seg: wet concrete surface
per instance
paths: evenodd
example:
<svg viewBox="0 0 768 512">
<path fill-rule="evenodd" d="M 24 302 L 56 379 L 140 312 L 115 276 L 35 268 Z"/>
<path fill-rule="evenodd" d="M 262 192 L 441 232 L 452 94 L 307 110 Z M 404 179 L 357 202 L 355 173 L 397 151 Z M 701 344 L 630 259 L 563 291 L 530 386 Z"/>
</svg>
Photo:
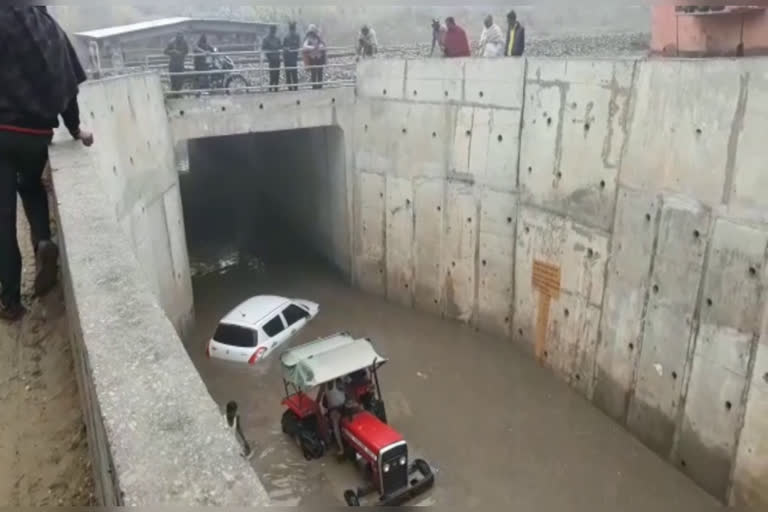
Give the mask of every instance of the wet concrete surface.
<svg viewBox="0 0 768 512">
<path fill-rule="evenodd" d="M 339 464 L 332 453 L 319 461 L 306 462 L 297 447 L 280 432 L 281 400 L 284 394 L 277 357 L 258 369 L 238 367 L 206 359 L 203 347 L 221 317 L 241 301 L 258 294 L 276 294 L 313 300 L 322 305 L 318 317 L 292 340 L 292 346 L 340 331 L 371 338 L 379 351 L 391 360 L 379 373 L 390 423 L 406 437 L 412 457 L 426 458 L 438 471 L 434 489 L 409 503 L 413 505 L 452 505 L 462 509 L 525 510 L 566 510 L 574 512 L 719 511 L 721 506 L 697 486 L 636 441 L 628 433 L 519 350 L 509 341 L 483 335 L 464 325 L 394 305 L 351 288 L 321 265 L 305 262 L 287 265 L 268 264 L 258 269 L 242 267 L 194 279 L 197 329 L 186 345 L 214 399 L 223 407 L 230 399 L 239 402 L 244 432 L 255 453 L 251 461 L 276 505 L 326 506 L 343 504 L 343 491 L 361 483 L 351 463 Z"/>
</svg>

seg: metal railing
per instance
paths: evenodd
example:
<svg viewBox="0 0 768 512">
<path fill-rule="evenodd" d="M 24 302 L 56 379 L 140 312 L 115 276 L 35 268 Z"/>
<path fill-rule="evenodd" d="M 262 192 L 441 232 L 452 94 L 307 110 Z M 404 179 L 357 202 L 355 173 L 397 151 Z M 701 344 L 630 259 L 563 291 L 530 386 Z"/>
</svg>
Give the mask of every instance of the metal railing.
<svg viewBox="0 0 768 512">
<path fill-rule="evenodd" d="M 186 55 L 184 61 L 185 71 L 169 72 L 170 57 L 163 54 L 144 55 L 143 63 L 134 61 L 123 66 L 88 71 L 89 76 L 96 79 L 144 73 L 151 71 L 159 72 L 167 97 L 177 97 L 189 95 L 248 93 L 262 93 L 276 90 L 290 91 L 329 87 L 353 87 L 356 82 L 356 72 L 357 52 L 355 47 L 349 46 L 326 47 L 326 64 L 320 66 L 304 65 L 301 48 L 296 51 L 299 63 L 296 67 L 284 67 L 282 60 L 285 50 L 274 51 L 282 56 L 280 68 L 272 68 L 268 65 L 266 56 L 270 53 L 259 50 L 243 50 L 209 53 L 191 53 Z M 424 45 L 398 45 L 378 48 L 377 55 L 367 58 L 378 58 L 397 55 L 423 56 Z M 201 70 L 192 70 L 196 57 L 230 60 L 231 69 L 216 68 Z M 298 83 L 287 83 L 287 70 L 295 70 L 298 76 Z M 270 83 L 270 72 L 279 70 L 279 83 L 276 87 Z M 312 75 L 312 70 L 322 68 L 323 78 L 317 82 Z"/>
</svg>

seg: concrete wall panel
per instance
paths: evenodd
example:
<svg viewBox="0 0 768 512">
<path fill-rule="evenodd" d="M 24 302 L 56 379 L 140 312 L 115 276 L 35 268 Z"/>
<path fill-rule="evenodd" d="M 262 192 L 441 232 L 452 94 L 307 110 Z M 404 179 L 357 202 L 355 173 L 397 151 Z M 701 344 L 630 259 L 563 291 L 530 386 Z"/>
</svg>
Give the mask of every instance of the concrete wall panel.
<svg viewBox="0 0 768 512">
<path fill-rule="evenodd" d="M 511 191 L 517 189 L 517 174 L 519 150 L 520 118 L 520 112 L 504 110 L 476 108 L 473 116 L 470 158 L 470 171 L 475 180 L 479 183 L 499 189 Z"/>
<path fill-rule="evenodd" d="M 361 288 L 371 293 L 384 294 L 386 290 L 385 263 L 386 228 L 385 207 L 385 178 L 381 175 L 364 172 L 359 172 L 359 200 L 358 204 L 359 212 L 358 227 L 357 231 L 360 241 L 356 261 L 356 281 Z"/>
<path fill-rule="evenodd" d="M 472 103 L 502 108 L 521 109 L 523 102 L 523 79 L 525 72 L 525 59 L 465 59 L 464 63 L 465 83 L 464 87 L 465 91 L 464 102 Z"/>
<path fill-rule="evenodd" d="M 764 510 L 768 500 L 768 437 L 766 433 L 768 429 L 768 345 L 766 323 L 768 316 L 764 314 L 760 340 L 754 358 L 752 375 L 749 384 L 749 393 L 747 397 L 745 415 L 742 422 L 743 428 L 740 434 L 739 445 L 734 464 L 733 480 L 730 504 L 752 510 Z"/>
<path fill-rule="evenodd" d="M 416 101 L 445 102 L 451 101 L 456 102 L 462 101 L 464 78 L 464 69 L 449 60 L 441 59 L 431 59 L 427 60 L 419 60 L 407 61 L 406 75 L 405 98 Z"/>
<path fill-rule="evenodd" d="M 516 237 L 517 243 L 515 258 L 515 307 L 513 328 L 525 347 L 532 347 L 536 337 L 536 324 L 540 307 L 547 307 L 541 298 L 541 292 L 533 286 L 534 261 L 538 261 L 558 267 L 561 275 L 560 294 L 549 302 L 546 347 L 555 346 L 568 359 L 568 363 L 561 363 L 560 367 L 576 368 L 575 361 L 582 357 L 577 347 L 582 341 L 588 345 L 588 350 L 593 353 L 596 336 L 584 331 L 585 336 L 574 340 L 571 334 L 555 327 L 553 323 L 557 321 L 557 311 L 568 312 L 569 322 L 581 325 L 589 319 L 599 321 L 599 316 L 592 318 L 588 306 L 593 305 L 599 309 L 602 302 L 603 286 L 608 240 L 605 235 L 576 224 L 565 218 L 530 207 L 521 207 Z M 571 306 L 564 306 L 566 302 Z"/>
<path fill-rule="evenodd" d="M 732 467 L 731 463 L 743 415 L 749 367 L 753 347 L 759 335 L 765 256 L 768 245 L 768 232 L 719 219 L 715 224 L 703 289 L 700 319 L 701 324 L 696 343 L 676 458 L 687 461 L 684 471 L 712 494 L 725 501 Z"/>
<path fill-rule="evenodd" d="M 449 176 L 462 177 L 466 177 L 470 175 L 470 163 L 471 151 L 472 131 L 474 123 L 474 109 L 470 107 L 460 107 L 457 113 L 457 117 L 452 148 L 452 157 L 450 163 Z"/>
<path fill-rule="evenodd" d="M 651 190 L 667 189 L 684 193 L 707 204 L 717 204 L 722 200 L 727 176 L 733 172 L 733 161 L 730 157 L 729 141 L 740 124 L 733 121 L 737 115 L 741 83 L 741 62 L 718 60 L 714 61 L 644 61 L 639 64 L 632 110 L 631 136 L 622 165 L 621 183 Z"/>
<path fill-rule="evenodd" d="M 414 225 L 413 188 L 411 180 L 402 178 L 396 178 L 388 176 L 386 187 L 386 215 L 387 229 L 386 238 L 387 294 L 388 298 L 406 306 L 412 306 L 413 302 L 414 280 L 413 254 L 414 242 Z"/>
<path fill-rule="evenodd" d="M 476 323 L 484 330 L 506 336 L 511 333 L 513 301 L 515 232 L 517 220 L 517 195 L 507 192 L 499 192 L 487 189 L 482 191 L 480 197 L 481 207 L 479 243 L 479 285 L 477 301 L 478 314 Z"/>
<path fill-rule="evenodd" d="M 445 209 L 445 181 L 441 179 L 417 179 L 414 184 L 415 245 L 414 250 L 415 278 L 415 302 L 418 308 L 438 314 L 442 312 L 442 305 L 441 301 L 442 293 L 443 271 L 441 267 L 442 255 L 443 221 Z"/>
<path fill-rule="evenodd" d="M 601 338 L 597 356 L 597 373 L 594 398 L 596 405 L 617 421 L 625 421 L 629 398 L 634 377 L 635 367 L 641 344 L 641 337 L 647 299 L 656 232 L 657 220 L 661 203 L 660 198 L 649 193 L 622 188 L 618 195 L 611 247 L 611 256 L 608 262 L 606 287 L 601 326 Z"/>
<path fill-rule="evenodd" d="M 469 323 L 474 312 L 476 292 L 476 259 L 478 228 L 478 208 L 474 193 L 473 187 L 464 183 L 449 181 L 446 186 L 445 219 L 445 229 L 443 245 L 443 267 L 445 271 L 443 285 L 443 300 L 444 314 L 448 317 Z"/>
<path fill-rule="evenodd" d="M 637 369 L 635 390 L 630 405 L 627 423 L 630 430 L 655 451 L 663 456 L 669 456 L 672 447 L 676 418 L 680 405 L 689 358 L 689 352 L 699 287 L 703 270 L 706 241 L 709 231 L 710 215 L 707 209 L 698 204 L 675 197 L 663 199 L 657 246 L 651 278 L 651 291 L 647 308 L 643 338 Z"/>
<path fill-rule="evenodd" d="M 363 60 L 358 64 L 357 71 L 357 93 L 359 97 L 368 98 L 404 99 L 403 94 L 405 79 L 406 61 L 402 60 Z"/>
<path fill-rule="evenodd" d="M 453 140 L 456 118 L 455 107 L 415 104 L 410 104 L 392 128 L 398 132 L 391 136 L 398 137 L 397 152 L 386 155 L 395 163 L 393 173 L 397 176 L 410 178 L 423 177 L 444 177 L 447 171 L 449 156 L 449 145 Z"/>
<path fill-rule="evenodd" d="M 628 109 L 634 69 L 634 62 L 588 61 L 565 62 L 559 61 L 531 60 L 528 67 L 526 91 L 525 122 L 521 148 L 521 183 L 527 201 L 573 216 L 578 221 L 604 229 L 611 227 L 618 168 L 627 133 Z"/>
<path fill-rule="evenodd" d="M 731 188 L 727 191 L 729 202 L 750 207 L 768 208 L 768 200 L 762 191 L 768 189 L 768 175 L 765 171 L 764 157 L 765 125 L 768 118 L 768 62 L 755 60 L 750 67 L 741 70 L 737 111 L 734 118 L 735 125 L 731 135 L 730 154 L 734 161 L 734 173 Z"/>
</svg>

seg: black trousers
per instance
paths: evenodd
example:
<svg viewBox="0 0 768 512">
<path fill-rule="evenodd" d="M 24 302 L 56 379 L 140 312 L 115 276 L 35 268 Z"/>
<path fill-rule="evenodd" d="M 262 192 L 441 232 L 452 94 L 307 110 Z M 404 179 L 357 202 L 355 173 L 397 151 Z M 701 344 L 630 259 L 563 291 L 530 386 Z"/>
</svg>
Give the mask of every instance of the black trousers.
<svg viewBox="0 0 768 512">
<path fill-rule="evenodd" d="M 285 62 L 285 76 L 286 82 L 289 86 L 289 90 L 294 91 L 298 91 L 298 72 L 297 63 L 291 63 Z"/>
<path fill-rule="evenodd" d="M 279 87 L 280 77 L 280 63 L 269 63 L 269 74 L 270 92 L 274 92 L 278 91 Z"/>
<path fill-rule="evenodd" d="M 42 175 L 48 159 L 48 145 L 51 140 L 50 136 L 30 135 L 12 132 L 0 131 L 0 284 L 2 288 L 0 298 L 6 306 L 20 301 L 22 261 L 17 239 L 17 192 L 21 199 L 30 227 L 33 247 L 37 248 L 38 242 L 51 239 L 48 197 L 42 181 Z"/>
<path fill-rule="evenodd" d="M 310 70 L 312 86 L 313 89 L 320 89 L 323 87 L 322 85 L 324 73 L 324 68 L 322 63 L 314 64 L 310 62 Z"/>
</svg>

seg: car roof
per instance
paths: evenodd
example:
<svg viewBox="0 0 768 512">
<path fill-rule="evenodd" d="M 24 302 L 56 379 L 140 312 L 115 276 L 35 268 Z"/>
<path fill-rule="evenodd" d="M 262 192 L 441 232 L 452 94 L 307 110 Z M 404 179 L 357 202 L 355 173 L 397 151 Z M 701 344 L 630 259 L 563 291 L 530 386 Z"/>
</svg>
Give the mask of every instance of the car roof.
<svg viewBox="0 0 768 512">
<path fill-rule="evenodd" d="M 253 297 L 245 301 L 236 307 L 225 316 L 221 321 L 221 323 L 251 327 L 291 302 L 288 298 L 277 296 L 262 295 Z"/>
<path fill-rule="evenodd" d="M 300 389 L 307 389 L 363 369 L 384 364 L 388 360 L 378 354 L 369 339 L 356 339 L 346 333 L 340 333 L 314 341 L 285 352 L 281 357 L 284 379 Z"/>
</svg>

